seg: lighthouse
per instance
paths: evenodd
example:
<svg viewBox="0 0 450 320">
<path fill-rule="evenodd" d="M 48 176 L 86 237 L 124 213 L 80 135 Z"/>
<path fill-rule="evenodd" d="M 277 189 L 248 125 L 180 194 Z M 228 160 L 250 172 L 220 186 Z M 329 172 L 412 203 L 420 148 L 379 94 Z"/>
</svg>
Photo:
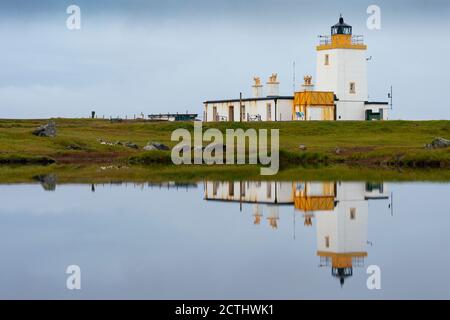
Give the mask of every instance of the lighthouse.
<svg viewBox="0 0 450 320">
<path fill-rule="evenodd" d="M 332 26 L 330 35 L 324 36 L 320 36 L 320 42 L 316 49 L 317 53 L 316 66 L 316 91 L 334 92 L 336 100 L 336 120 L 387 120 L 387 102 L 369 102 L 368 89 L 367 62 L 367 46 L 362 35 L 354 35 L 352 26 L 344 22 L 344 18 L 340 16 L 338 23 Z"/>
<path fill-rule="evenodd" d="M 337 99 L 336 120 L 360 120 L 365 118 L 365 103 L 368 99 L 367 68 L 367 64 L 366 55 L 367 47 L 364 43 L 363 36 L 353 36 L 352 27 L 344 22 L 344 18 L 341 16 L 338 23 L 332 26 L 330 36 L 320 36 L 320 43 L 316 48 L 317 52 L 316 71 L 317 82 L 316 87 L 318 91 L 330 91 L 334 92 Z"/>
</svg>

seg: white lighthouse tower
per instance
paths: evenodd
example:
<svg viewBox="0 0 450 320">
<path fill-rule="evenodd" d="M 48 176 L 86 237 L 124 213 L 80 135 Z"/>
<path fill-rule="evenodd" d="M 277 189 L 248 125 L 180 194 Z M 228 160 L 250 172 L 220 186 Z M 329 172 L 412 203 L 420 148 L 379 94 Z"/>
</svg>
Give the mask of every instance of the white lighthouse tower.
<svg viewBox="0 0 450 320">
<path fill-rule="evenodd" d="M 337 99 L 336 105 L 336 120 L 363 120 L 366 118 L 365 111 L 365 106 L 368 99 L 367 68 L 366 52 L 367 47 L 363 42 L 362 36 L 354 36 L 352 33 L 352 27 L 344 22 L 342 15 L 338 23 L 331 27 L 331 36 L 321 36 L 320 44 L 317 47 L 317 71 L 316 91 L 333 91 Z"/>
</svg>

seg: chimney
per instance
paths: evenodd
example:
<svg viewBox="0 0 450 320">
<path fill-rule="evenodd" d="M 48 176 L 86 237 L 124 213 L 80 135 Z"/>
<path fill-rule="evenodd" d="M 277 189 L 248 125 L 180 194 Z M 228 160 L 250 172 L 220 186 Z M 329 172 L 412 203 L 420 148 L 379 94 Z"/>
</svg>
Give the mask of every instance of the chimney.
<svg viewBox="0 0 450 320">
<path fill-rule="evenodd" d="M 312 83 L 312 76 L 308 75 L 307 75 L 305 76 L 304 77 L 304 84 L 302 85 L 303 89 L 303 91 L 314 91 L 314 85 Z"/>
<path fill-rule="evenodd" d="M 258 98 L 262 97 L 263 91 L 263 87 L 261 84 L 260 78 L 258 77 L 254 77 L 254 85 L 252 86 L 253 90 L 253 96 L 254 98 Z"/>
<path fill-rule="evenodd" d="M 267 96 L 279 96 L 279 83 L 277 80 L 277 75 L 278 74 L 274 73 L 269 77 L 268 83 L 267 81 L 268 92 Z"/>
</svg>

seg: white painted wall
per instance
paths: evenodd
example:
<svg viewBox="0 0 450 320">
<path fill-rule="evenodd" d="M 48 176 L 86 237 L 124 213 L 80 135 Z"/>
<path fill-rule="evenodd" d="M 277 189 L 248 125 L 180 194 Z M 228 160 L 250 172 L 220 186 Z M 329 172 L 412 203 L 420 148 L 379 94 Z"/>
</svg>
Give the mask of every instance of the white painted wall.
<svg viewBox="0 0 450 320">
<path fill-rule="evenodd" d="M 365 107 L 364 102 L 368 100 L 367 67 L 366 54 L 366 50 L 352 49 L 331 49 L 329 50 L 321 50 L 317 51 L 316 74 L 317 79 L 316 86 L 316 90 L 321 91 L 333 91 L 339 100 L 337 103 L 336 116 L 336 120 L 365 120 Z M 355 83 L 355 93 L 351 93 L 350 88 L 351 83 Z M 329 64 L 325 66 L 325 56 L 329 54 Z"/>
<path fill-rule="evenodd" d="M 366 50 L 352 49 L 332 49 L 328 50 L 321 50 L 317 51 L 316 71 L 316 91 L 333 91 L 339 100 L 344 101 L 368 101 L 367 71 Z M 355 93 L 350 93 L 350 83 L 355 82 Z M 325 65 L 325 55 L 329 54 L 329 65 Z"/>
<path fill-rule="evenodd" d="M 260 115 L 262 121 L 288 121 L 292 120 L 292 115 L 293 99 L 270 99 L 271 100 L 259 100 L 243 101 L 242 103 L 245 107 L 245 119 L 242 121 L 247 121 L 247 115 L 249 114 L 252 116 Z M 240 122 L 240 107 L 239 102 L 222 102 L 220 103 L 209 103 L 205 104 L 206 117 L 204 120 L 208 122 L 214 121 L 213 118 L 213 108 L 217 106 L 217 115 L 226 117 L 228 122 L 228 111 L 230 106 L 234 106 L 234 122 Z M 270 104 L 271 110 L 271 118 L 269 119 L 268 109 L 266 105 Z M 278 102 L 275 109 L 275 100 Z"/>
<path fill-rule="evenodd" d="M 336 119 L 339 120 L 365 120 L 365 106 L 364 101 L 337 101 L 336 104 Z"/>
</svg>

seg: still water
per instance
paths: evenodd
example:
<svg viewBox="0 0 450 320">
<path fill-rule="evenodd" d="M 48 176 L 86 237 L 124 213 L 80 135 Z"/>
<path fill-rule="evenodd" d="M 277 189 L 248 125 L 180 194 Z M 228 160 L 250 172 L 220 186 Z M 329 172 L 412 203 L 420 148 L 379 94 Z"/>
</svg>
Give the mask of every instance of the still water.
<svg viewBox="0 0 450 320">
<path fill-rule="evenodd" d="M 63 299 L 132 299 L 375 299 L 450 298 L 450 184 L 418 183 L 316 182 L 293 181 L 275 182 L 201 182 L 186 184 L 170 182 L 158 184 L 137 184 L 133 183 L 82 185 L 25 184 L 0 186 L 0 298 Z M 74 264 L 81 268 L 81 290 L 68 290 L 66 268 Z M 368 290 L 368 266 L 378 266 L 381 289 Z"/>
</svg>

